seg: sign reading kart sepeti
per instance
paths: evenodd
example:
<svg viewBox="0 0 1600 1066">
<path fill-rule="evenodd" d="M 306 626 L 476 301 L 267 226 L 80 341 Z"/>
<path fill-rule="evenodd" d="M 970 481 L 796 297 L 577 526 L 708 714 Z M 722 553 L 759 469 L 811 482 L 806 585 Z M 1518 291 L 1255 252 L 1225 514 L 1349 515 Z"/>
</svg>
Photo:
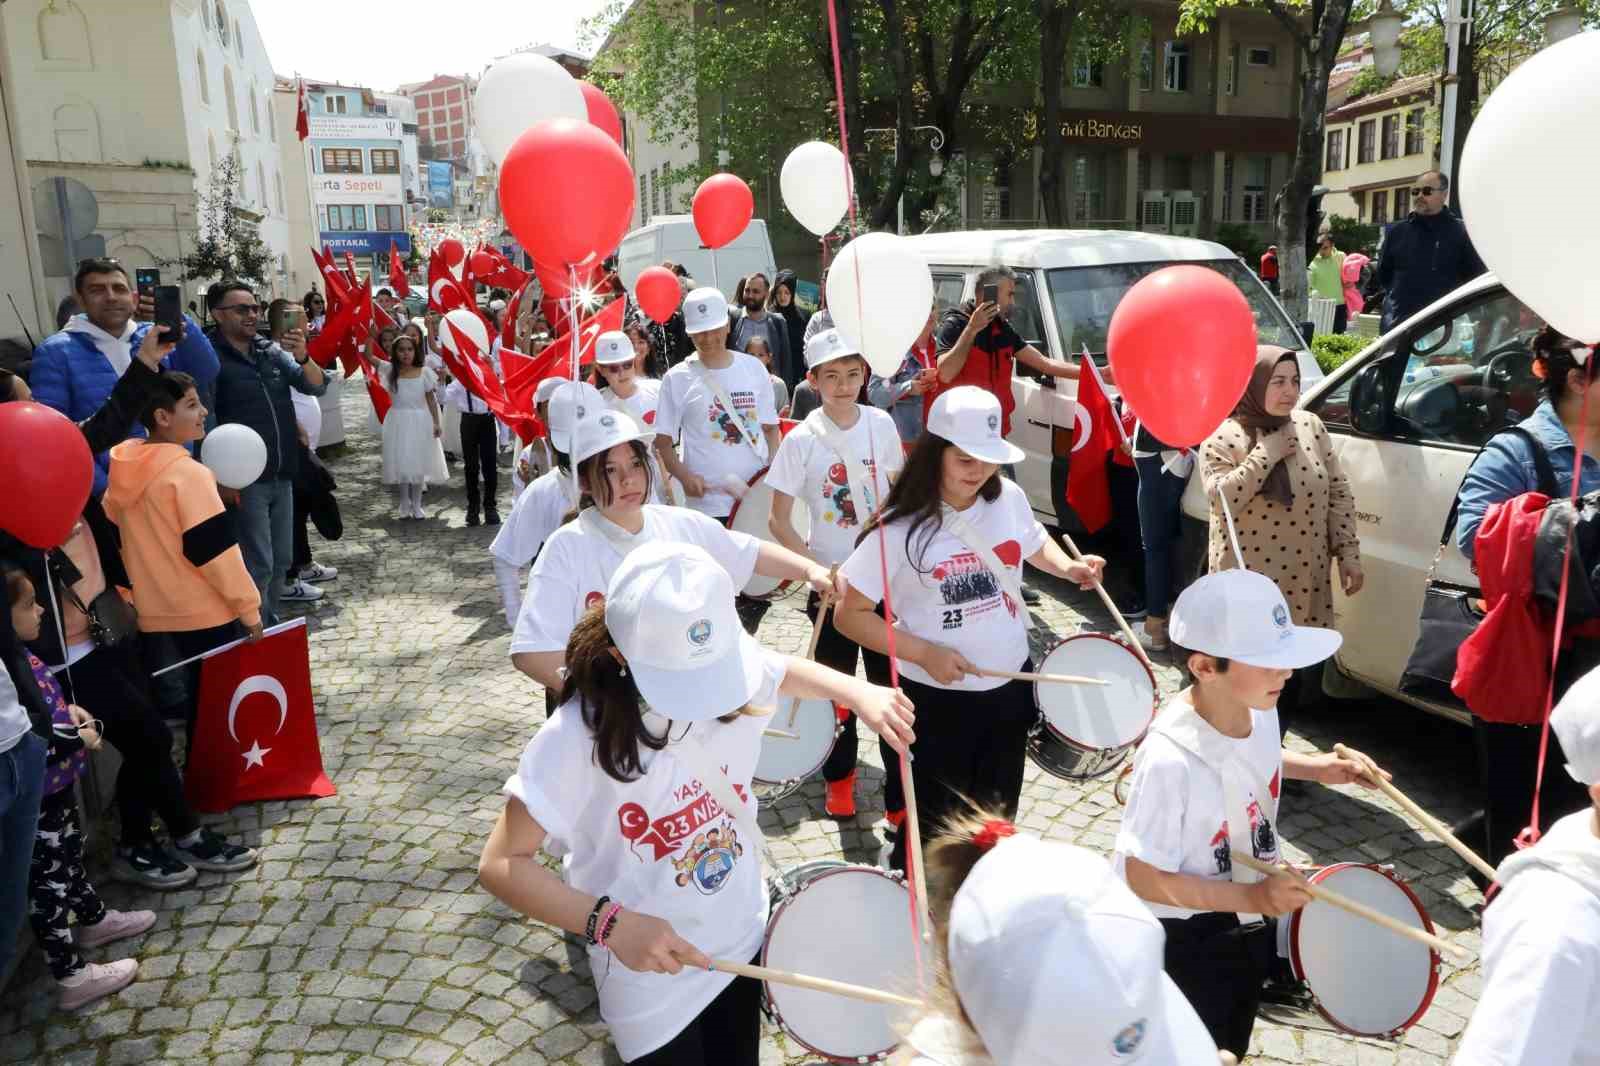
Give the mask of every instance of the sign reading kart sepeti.
<svg viewBox="0 0 1600 1066">
<path fill-rule="evenodd" d="M 364 174 L 320 174 L 313 177 L 312 197 L 319 205 L 332 204 L 401 204 L 405 199 L 400 175 Z"/>
</svg>

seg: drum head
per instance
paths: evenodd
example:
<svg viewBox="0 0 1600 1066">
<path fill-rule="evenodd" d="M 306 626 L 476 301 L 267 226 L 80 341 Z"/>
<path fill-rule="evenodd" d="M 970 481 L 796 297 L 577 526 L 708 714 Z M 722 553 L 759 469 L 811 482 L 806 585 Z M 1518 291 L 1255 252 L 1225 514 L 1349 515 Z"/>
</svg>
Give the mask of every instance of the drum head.
<svg viewBox="0 0 1600 1066">
<path fill-rule="evenodd" d="M 839 726 L 832 701 L 824 699 L 807 699 L 797 703 L 793 723 L 789 721 L 788 700 L 780 700 L 778 709 L 768 720 L 768 728 L 799 734 L 799 740 L 770 735 L 764 735 L 754 775 L 756 781 L 773 784 L 804 781 L 821 769 L 831 751 Z"/>
<path fill-rule="evenodd" d="M 1119 641 L 1092 633 L 1066 638 L 1046 655 L 1038 667 L 1038 672 L 1090 676 L 1110 682 L 1103 686 L 1035 682 L 1036 701 L 1047 722 L 1059 735 L 1081 747 L 1094 750 L 1118 748 L 1136 743 L 1146 732 L 1156 713 L 1156 686 L 1152 675 L 1139 656 Z"/>
<path fill-rule="evenodd" d="M 911 929 L 909 891 L 902 882 L 873 867 L 851 866 L 818 872 L 771 916 L 762 965 L 915 996 L 915 947 Z M 838 1060 L 884 1056 L 898 1044 L 896 1008 L 785 985 L 768 984 L 768 996 L 783 1029 L 807 1049 Z"/>
<path fill-rule="evenodd" d="M 765 481 L 766 469 L 758 473 L 744 497 L 737 501 L 729 519 L 729 528 L 770 543 L 777 543 L 769 528 L 773 490 Z M 741 591 L 747 596 L 760 599 L 774 598 L 787 590 L 788 582 L 758 574 L 753 575 Z M 809 541 L 810 516 L 804 505 L 798 502 L 791 508 L 791 523 L 801 540 Z"/>
<path fill-rule="evenodd" d="M 1314 901 L 1291 918 L 1290 947 L 1294 970 L 1308 985 L 1322 1014 L 1335 1025 L 1356 1035 L 1381 1036 L 1403 1030 L 1418 1020 L 1433 998 L 1437 982 L 1436 957 L 1433 950 L 1322 901 Z M 1373 866 L 1341 863 L 1316 872 L 1311 881 L 1413 927 L 1431 932 L 1433 926 L 1411 891 Z"/>
</svg>

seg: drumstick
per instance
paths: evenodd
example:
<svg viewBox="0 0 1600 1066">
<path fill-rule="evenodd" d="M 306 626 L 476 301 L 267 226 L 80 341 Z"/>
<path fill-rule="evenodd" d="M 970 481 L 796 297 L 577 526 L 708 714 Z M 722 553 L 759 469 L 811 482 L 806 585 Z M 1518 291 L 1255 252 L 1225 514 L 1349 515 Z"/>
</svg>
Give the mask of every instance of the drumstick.
<svg viewBox="0 0 1600 1066">
<path fill-rule="evenodd" d="M 1333 750 L 1338 757 L 1361 763 L 1364 767 L 1366 777 L 1374 782 L 1380 790 L 1406 811 L 1428 831 L 1454 851 L 1464 860 L 1492 882 L 1496 879 L 1496 869 L 1457 837 L 1443 824 L 1423 809 L 1380 773 L 1356 757 L 1341 743 L 1336 743 Z"/>
<path fill-rule="evenodd" d="M 707 969 L 764 980 L 770 983 L 783 984 L 876 1003 L 920 1009 L 925 1008 L 922 1001 L 883 990 L 756 965 L 733 962 L 714 958 Z"/>
<path fill-rule="evenodd" d="M 799 734 L 771 727 L 768 727 L 763 730 L 763 736 L 769 736 L 792 740 L 796 740 L 800 739 Z"/>
<path fill-rule="evenodd" d="M 831 596 L 820 596 L 818 614 L 813 625 L 813 630 L 805 657 L 808 660 L 814 660 L 820 637 L 831 602 Z M 793 730 L 797 719 L 799 697 L 791 697 L 789 701 L 789 712 L 785 727 Z"/>
<path fill-rule="evenodd" d="M 913 896 L 919 931 L 924 945 L 931 945 L 932 941 L 926 880 L 923 865 L 923 852 L 920 837 L 920 824 L 918 815 L 915 784 L 911 759 L 903 754 L 900 759 L 903 797 L 906 816 L 902 831 L 907 834 L 906 858 L 911 874 Z"/>
<path fill-rule="evenodd" d="M 1132 631 L 1128 623 L 1112 599 L 1106 591 L 1101 581 L 1097 578 L 1093 583 L 1094 588 L 1133 650 L 1154 675 L 1155 668 L 1143 646 Z M 1076 561 L 1082 562 L 1084 557 L 1069 534 L 1063 530 L 1062 535 L 1067 546 Z"/>
<path fill-rule="evenodd" d="M 981 669 L 977 671 L 980 676 L 1051 683 L 1106 686 L 1110 684 L 1109 681 L 1088 676 Z"/>
<path fill-rule="evenodd" d="M 1459 958 L 1470 958 L 1470 952 L 1464 948 L 1423 930 L 1412 927 L 1368 906 L 1349 899 L 1302 878 L 1305 889 L 1315 898 L 1372 922 L 1396 934 L 1426 945 L 1436 951 L 1450 953 Z M 1285 874 L 1296 877 L 1301 876 L 1289 867 L 1266 863 L 1236 851 L 1231 851 L 1232 861 L 1266 875 Z"/>
</svg>

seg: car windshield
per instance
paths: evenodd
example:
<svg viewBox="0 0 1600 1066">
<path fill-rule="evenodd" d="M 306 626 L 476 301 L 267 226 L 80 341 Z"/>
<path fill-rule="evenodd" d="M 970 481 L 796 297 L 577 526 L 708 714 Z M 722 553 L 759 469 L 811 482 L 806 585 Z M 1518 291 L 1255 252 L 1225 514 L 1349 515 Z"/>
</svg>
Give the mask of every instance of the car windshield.
<svg viewBox="0 0 1600 1066">
<path fill-rule="evenodd" d="M 1049 294 L 1066 354 L 1075 355 L 1086 347 L 1102 365 L 1105 361 L 1106 337 L 1113 313 L 1131 285 L 1155 271 L 1174 264 L 1169 261 L 1055 269 L 1047 271 Z M 1238 260 L 1217 260 L 1198 263 L 1226 275 L 1245 295 L 1255 319 L 1258 342 L 1299 350 L 1305 346 L 1302 338 L 1281 308 L 1250 271 Z"/>
</svg>

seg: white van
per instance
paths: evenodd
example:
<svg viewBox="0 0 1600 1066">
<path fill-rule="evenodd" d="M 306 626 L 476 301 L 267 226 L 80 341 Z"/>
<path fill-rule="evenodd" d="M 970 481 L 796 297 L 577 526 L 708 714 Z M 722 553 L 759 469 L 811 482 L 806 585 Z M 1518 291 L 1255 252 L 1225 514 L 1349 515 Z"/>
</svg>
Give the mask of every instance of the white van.
<svg viewBox="0 0 1600 1066">
<path fill-rule="evenodd" d="M 1106 365 L 1106 336 L 1113 312 L 1131 285 L 1154 271 L 1179 263 L 1195 263 L 1215 269 L 1234 282 L 1252 306 L 1259 342 L 1281 345 L 1297 352 L 1302 378 L 1308 385 L 1323 376 L 1297 328 L 1255 274 L 1227 247 L 1208 241 L 1141 232 L 1034 230 L 1030 231 L 971 231 L 922 235 L 906 238 L 928 263 L 933 276 L 938 314 L 974 296 L 976 277 L 985 266 L 1004 265 L 1018 273 L 1016 305 L 1008 320 L 1021 336 L 1042 353 L 1075 363 L 1086 346 L 1098 366 Z M 1043 521 L 1066 529 L 1082 527 L 1064 503 L 1066 474 L 1076 428 L 1076 382 L 1037 375 L 1018 363 L 1012 385 L 1016 406 L 1009 439 L 1028 454 L 1016 468 L 1016 479 Z"/>
<path fill-rule="evenodd" d="M 739 278 L 758 271 L 763 272 L 770 281 L 776 274 L 775 258 L 764 219 L 754 219 L 736 240 L 716 250 L 709 249 L 701 241 L 690 215 L 657 215 L 647 224 L 626 234 L 618 249 L 618 275 L 631 292 L 642 270 L 668 260 L 683 265 L 699 285 L 716 285 L 731 301 L 734 288 Z"/>
</svg>

